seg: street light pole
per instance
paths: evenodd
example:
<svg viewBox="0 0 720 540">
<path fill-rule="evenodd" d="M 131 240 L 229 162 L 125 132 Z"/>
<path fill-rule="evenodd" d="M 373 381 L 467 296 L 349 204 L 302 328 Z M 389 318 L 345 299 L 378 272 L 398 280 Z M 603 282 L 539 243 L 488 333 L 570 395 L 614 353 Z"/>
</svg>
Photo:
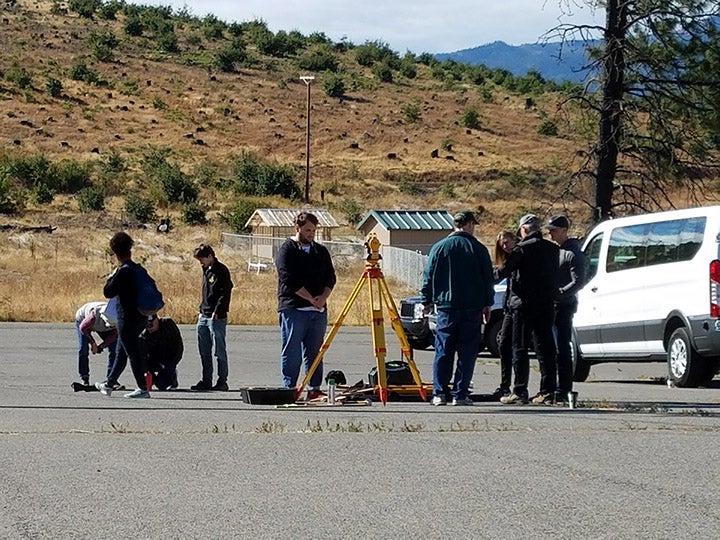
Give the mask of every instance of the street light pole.
<svg viewBox="0 0 720 540">
<path fill-rule="evenodd" d="M 310 102 L 311 91 L 310 86 L 315 77 L 313 76 L 301 76 L 300 78 L 306 85 L 307 89 L 306 132 L 306 147 L 305 154 L 306 158 L 305 177 L 305 203 L 310 203 L 309 192 L 309 179 L 310 157 L 310 108 L 311 100 Z"/>
</svg>

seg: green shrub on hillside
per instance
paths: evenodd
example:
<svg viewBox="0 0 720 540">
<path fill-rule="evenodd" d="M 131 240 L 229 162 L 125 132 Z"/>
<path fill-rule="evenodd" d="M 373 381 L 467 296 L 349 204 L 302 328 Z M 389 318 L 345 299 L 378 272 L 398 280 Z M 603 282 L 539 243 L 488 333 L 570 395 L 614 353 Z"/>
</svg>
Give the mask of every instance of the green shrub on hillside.
<svg viewBox="0 0 720 540">
<path fill-rule="evenodd" d="M 373 74 L 383 83 L 393 83 L 393 74 L 392 70 L 388 64 L 383 62 L 383 63 L 373 65 L 372 70 Z"/>
<path fill-rule="evenodd" d="M 30 88 L 32 85 L 32 77 L 28 71 L 24 67 L 20 67 L 14 64 L 12 67 L 5 72 L 5 79 L 13 83 L 18 87 L 22 89 Z"/>
<path fill-rule="evenodd" d="M 83 18 L 92 19 L 95 13 L 102 5 L 102 0 L 68 0 L 68 8 L 76 13 Z"/>
<path fill-rule="evenodd" d="M 460 120 L 460 124 L 464 127 L 471 129 L 481 129 L 480 117 L 477 111 L 471 108 L 464 111 L 461 115 Z"/>
<path fill-rule="evenodd" d="M 82 81 L 91 84 L 97 84 L 100 80 L 98 72 L 93 69 L 87 67 L 87 65 L 81 61 L 74 64 L 69 71 L 69 75 L 73 80 Z"/>
<path fill-rule="evenodd" d="M 403 105 L 402 111 L 407 121 L 411 123 L 417 123 L 421 118 L 421 111 L 419 105 L 412 103 Z"/>
<path fill-rule="evenodd" d="M 345 94 L 346 89 L 345 84 L 341 76 L 331 74 L 323 78 L 323 87 L 325 94 L 329 97 L 338 98 L 342 98 Z"/>
<path fill-rule="evenodd" d="M 0 214 L 11 215 L 19 213 L 24 207 L 24 200 L 26 198 L 22 192 L 12 186 L 7 175 L 0 169 Z"/>
<path fill-rule="evenodd" d="M 202 31 L 205 38 L 209 40 L 217 40 L 222 39 L 224 30 L 226 29 L 226 24 L 215 16 L 210 14 L 202 19 Z"/>
<path fill-rule="evenodd" d="M 137 37 L 142 35 L 144 30 L 143 24 L 139 16 L 135 15 L 127 17 L 123 26 L 124 31 L 126 35 Z"/>
<path fill-rule="evenodd" d="M 322 49 L 307 53 L 298 58 L 298 67 L 301 69 L 313 72 L 321 72 L 325 71 L 336 72 L 339 66 L 339 62 L 336 56 L 332 52 Z"/>
<path fill-rule="evenodd" d="M 238 234 L 243 233 L 248 231 L 245 225 L 250 217 L 257 208 L 256 204 L 250 200 L 245 198 L 239 198 L 227 212 L 219 214 L 220 220 L 228 226 L 232 233 Z"/>
<path fill-rule="evenodd" d="M 347 223 L 354 226 L 358 224 L 364 215 L 365 210 L 354 198 L 342 198 L 339 202 L 337 206 Z"/>
<path fill-rule="evenodd" d="M 558 129 L 557 125 L 555 121 L 549 119 L 545 119 L 544 121 L 539 124 L 536 130 L 538 134 L 546 136 L 558 136 Z"/>
<path fill-rule="evenodd" d="M 102 188 L 95 186 L 89 186 L 79 191 L 76 196 L 79 211 L 83 213 L 93 211 L 100 211 L 105 209 L 105 193 Z"/>
<path fill-rule="evenodd" d="M 150 199 L 135 193 L 131 193 L 126 198 L 124 206 L 124 211 L 135 220 L 145 223 L 155 220 L 156 217 L 154 204 Z"/>
<path fill-rule="evenodd" d="M 34 203 L 40 205 L 49 203 L 53 201 L 55 195 L 55 191 L 50 188 L 46 183 L 37 183 L 30 191 L 30 200 Z"/>
<path fill-rule="evenodd" d="M 183 205 L 181 211 L 181 219 L 184 223 L 192 225 L 205 225 L 208 221 L 206 216 L 208 208 L 207 205 L 197 201 L 193 201 Z"/>
<path fill-rule="evenodd" d="M 45 88 L 48 94 L 56 98 L 62 96 L 63 86 L 61 81 L 57 79 L 52 77 L 48 77 L 45 84 Z"/>
<path fill-rule="evenodd" d="M 263 160 L 251 152 L 243 151 L 241 155 L 233 160 L 232 165 L 233 177 L 231 181 L 231 187 L 235 193 L 260 196 L 277 195 L 290 199 L 299 198 L 300 190 L 294 179 L 293 171 L 287 166 L 269 162 Z"/>
</svg>

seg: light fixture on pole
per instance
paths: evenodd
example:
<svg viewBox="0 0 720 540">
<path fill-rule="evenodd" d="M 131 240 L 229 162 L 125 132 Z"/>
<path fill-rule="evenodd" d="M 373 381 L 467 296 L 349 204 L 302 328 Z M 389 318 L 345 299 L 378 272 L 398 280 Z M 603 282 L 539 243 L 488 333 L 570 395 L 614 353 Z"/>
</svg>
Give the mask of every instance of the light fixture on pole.
<svg viewBox="0 0 720 540">
<path fill-rule="evenodd" d="M 310 91 L 311 82 L 316 78 L 313 76 L 301 76 L 300 79 L 306 84 L 307 90 L 306 130 L 306 148 L 305 155 L 306 159 L 305 182 L 305 202 L 310 203 L 309 194 L 309 178 L 310 156 L 310 102 L 311 90 Z"/>
</svg>

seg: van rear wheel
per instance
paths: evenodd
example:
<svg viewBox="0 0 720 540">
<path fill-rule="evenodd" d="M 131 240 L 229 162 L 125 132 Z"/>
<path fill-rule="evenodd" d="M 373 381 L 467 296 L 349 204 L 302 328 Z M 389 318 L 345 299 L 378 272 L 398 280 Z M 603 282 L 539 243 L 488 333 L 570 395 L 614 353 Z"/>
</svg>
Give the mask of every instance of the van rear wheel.
<svg viewBox="0 0 720 540">
<path fill-rule="evenodd" d="M 591 368 L 591 364 L 583 359 L 581 355 L 575 339 L 574 334 L 571 343 L 571 348 L 573 372 L 573 382 L 585 382 L 589 376 Z"/>
<path fill-rule="evenodd" d="M 687 332 L 683 326 L 673 331 L 670 338 L 667 348 L 668 375 L 675 383 L 678 387 L 696 387 L 707 374 L 707 368 L 703 358 L 698 355 L 694 350 Z"/>
</svg>

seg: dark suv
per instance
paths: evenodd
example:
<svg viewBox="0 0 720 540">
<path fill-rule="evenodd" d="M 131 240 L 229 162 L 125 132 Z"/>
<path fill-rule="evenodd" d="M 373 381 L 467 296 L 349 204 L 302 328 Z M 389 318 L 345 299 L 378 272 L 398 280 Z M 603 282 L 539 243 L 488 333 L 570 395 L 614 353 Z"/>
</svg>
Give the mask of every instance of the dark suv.
<svg viewBox="0 0 720 540">
<path fill-rule="evenodd" d="M 401 324 L 405 332 L 411 347 L 420 350 L 433 346 L 437 314 L 435 307 L 427 317 L 423 317 L 423 309 L 420 296 L 411 296 L 401 299 L 399 308 Z M 503 300 L 506 288 L 506 280 L 501 280 L 495 287 L 495 297 L 491 312 L 490 322 L 483 329 L 483 340 L 481 346 L 481 351 L 486 349 L 495 357 L 499 357 L 498 342 L 498 336 L 501 327 L 503 315 Z"/>
</svg>

